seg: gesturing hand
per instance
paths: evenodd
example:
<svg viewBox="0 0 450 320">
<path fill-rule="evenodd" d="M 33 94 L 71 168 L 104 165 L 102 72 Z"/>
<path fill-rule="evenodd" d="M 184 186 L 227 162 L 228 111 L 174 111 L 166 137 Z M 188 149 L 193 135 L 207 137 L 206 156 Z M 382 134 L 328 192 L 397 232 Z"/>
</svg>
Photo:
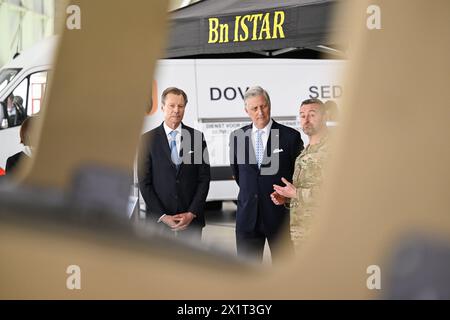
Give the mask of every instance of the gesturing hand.
<svg viewBox="0 0 450 320">
<path fill-rule="evenodd" d="M 276 185 L 273 185 L 275 192 L 280 195 L 286 198 L 296 198 L 296 191 L 297 191 L 294 185 L 292 184 L 287 180 L 283 177 L 281 180 L 285 185 L 284 187 Z"/>
</svg>

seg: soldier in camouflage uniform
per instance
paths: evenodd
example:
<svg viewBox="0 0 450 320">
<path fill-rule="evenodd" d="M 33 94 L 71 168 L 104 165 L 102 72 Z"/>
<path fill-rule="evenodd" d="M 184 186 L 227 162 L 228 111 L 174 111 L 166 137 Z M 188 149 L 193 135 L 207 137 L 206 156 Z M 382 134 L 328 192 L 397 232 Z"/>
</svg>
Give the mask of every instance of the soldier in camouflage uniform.
<svg viewBox="0 0 450 320">
<path fill-rule="evenodd" d="M 290 224 L 291 237 L 297 249 L 308 234 L 314 212 L 317 206 L 317 195 L 322 184 L 322 179 L 324 166 L 328 157 L 329 141 L 328 129 L 326 125 L 327 119 L 327 113 L 323 103 L 318 99 L 309 99 L 302 102 L 300 109 L 300 120 L 302 130 L 308 135 L 310 143 L 296 159 L 295 170 L 292 181 L 292 184 L 284 178 L 282 180 L 285 186 L 274 185 L 274 192 L 271 196 L 273 202 L 278 205 L 285 205 L 290 207 Z"/>
</svg>

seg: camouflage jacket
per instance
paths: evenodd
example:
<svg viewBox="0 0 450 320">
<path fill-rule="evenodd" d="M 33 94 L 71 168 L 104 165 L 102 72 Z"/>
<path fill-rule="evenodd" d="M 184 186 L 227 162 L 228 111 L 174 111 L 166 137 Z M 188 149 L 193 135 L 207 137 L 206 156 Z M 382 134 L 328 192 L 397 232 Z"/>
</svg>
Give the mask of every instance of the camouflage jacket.
<svg viewBox="0 0 450 320">
<path fill-rule="evenodd" d="M 290 206 L 290 227 L 292 240 L 297 247 L 307 235 L 311 222 L 312 217 L 316 206 L 317 194 L 319 193 L 323 178 L 323 170 L 329 154 L 329 135 L 325 135 L 318 144 L 312 145 L 308 145 L 297 158 L 295 164 L 295 169 L 293 177 L 293 183 L 297 190 L 297 198 L 291 199 Z"/>
</svg>

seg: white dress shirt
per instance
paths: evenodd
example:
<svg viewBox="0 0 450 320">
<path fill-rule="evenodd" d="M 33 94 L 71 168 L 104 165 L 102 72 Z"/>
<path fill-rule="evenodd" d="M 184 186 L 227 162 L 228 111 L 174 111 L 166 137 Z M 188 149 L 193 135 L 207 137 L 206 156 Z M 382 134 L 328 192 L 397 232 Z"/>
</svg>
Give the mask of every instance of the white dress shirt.
<svg viewBox="0 0 450 320">
<path fill-rule="evenodd" d="M 178 155 L 180 153 L 181 143 L 181 122 L 178 127 L 174 130 L 167 126 L 165 122 L 164 121 L 163 125 L 166 135 L 167 141 L 168 139 L 169 149 L 172 139 L 172 138 L 170 134 L 172 131 L 176 131 L 178 132 L 175 139 L 176 141 L 176 146 Z M 166 216 L 166 214 L 162 214 L 157 221 L 159 223 L 161 222 L 164 216 Z"/>
<path fill-rule="evenodd" d="M 263 143 L 264 150 L 265 152 L 269 136 L 271 127 L 273 122 L 271 118 L 269 122 L 263 129 L 258 129 L 253 123 L 252 128 L 252 130 L 251 137 L 254 149 L 255 151 L 256 149 L 256 135 L 258 130 L 261 130 L 262 132 L 261 138 Z"/>
<path fill-rule="evenodd" d="M 165 122 L 164 123 L 164 129 L 168 140 L 169 148 L 172 140 L 172 138 L 170 134 L 173 131 L 177 131 L 176 140 L 176 146 L 178 155 L 180 154 L 181 142 L 181 122 L 178 127 L 174 130 L 167 126 Z"/>
</svg>

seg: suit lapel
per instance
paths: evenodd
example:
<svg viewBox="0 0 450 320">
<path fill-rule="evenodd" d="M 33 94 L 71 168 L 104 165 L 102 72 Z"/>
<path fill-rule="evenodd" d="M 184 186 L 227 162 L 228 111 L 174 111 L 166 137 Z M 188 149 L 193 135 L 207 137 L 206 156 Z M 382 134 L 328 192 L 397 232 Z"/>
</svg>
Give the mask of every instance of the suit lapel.
<svg viewBox="0 0 450 320">
<path fill-rule="evenodd" d="M 166 161 L 170 161 L 169 162 L 174 170 L 176 170 L 176 167 L 172 160 L 171 155 L 171 153 L 168 141 L 164 128 L 163 124 L 162 123 L 157 132 L 157 133 L 159 136 L 160 137 L 156 140 L 160 142 L 160 146 L 163 150 L 163 152 L 166 158 L 167 158 Z"/>
<path fill-rule="evenodd" d="M 245 133 L 245 149 L 247 153 L 248 158 L 246 159 L 246 163 L 256 170 L 259 170 L 257 164 L 256 155 L 252 140 L 252 124 L 248 125 L 250 126 L 245 127 L 244 131 Z"/>
<path fill-rule="evenodd" d="M 267 143 L 266 147 L 264 151 L 263 160 L 263 165 L 266 165 L 270 163 L 270 159 L 273 151 L 272 149 L 272 135 L 276 135 L 275 139 L 274 141 L 278 142 L 273 147 L 275 149 L 279 148 L 279 143 L 280 139 L 279 134 L 279 128 L 278 123 L 272 120 L 272 125 L 269 131 L 269 134 Z"/>
<path fill-rule="evenodd" d="M 182 160 L 177 174 L 179 175 L 183 168 L 185 163 L 184 158 L 189 156 L 189 152 L 191 147 L 189 144 L 189 140 L 190 141 L 194 138 L 192 133 L 187 127 L 186 128 L 182 122 L 181 127 L 182 131 L 181 138 L 181 146 L 179 155 L 181 160 Z M 188 131 L 191 136 L 191 139 L 185 139 L 185 135 Z"/>
</svg>

